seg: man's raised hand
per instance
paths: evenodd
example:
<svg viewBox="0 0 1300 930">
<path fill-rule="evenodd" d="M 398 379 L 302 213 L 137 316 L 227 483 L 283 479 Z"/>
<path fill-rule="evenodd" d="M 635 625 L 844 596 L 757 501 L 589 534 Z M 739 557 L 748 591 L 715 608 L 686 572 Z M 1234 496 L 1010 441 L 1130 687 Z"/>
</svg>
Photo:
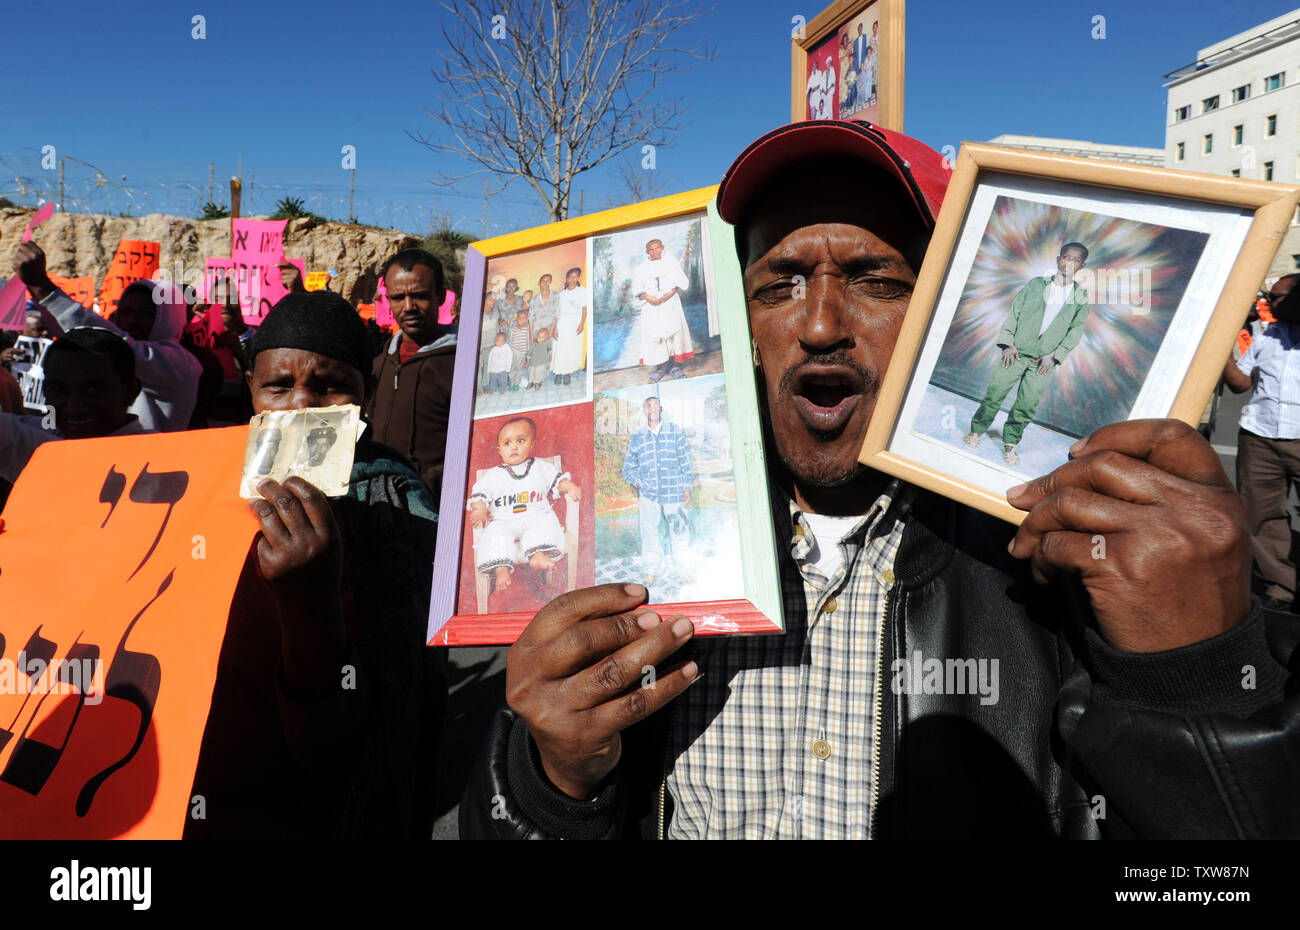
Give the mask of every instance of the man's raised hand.
<svg viewBox="0 0 1300 930">
<path fill-rule="evenodd" d="M 21 242 L 14 250 L 12 265 L 14 271 L 30 292 L 33 299 L 39 302 L 54 291 L 55 287 L 47 272 L 46 257 L 40 247 L 33 241 Z"/>
<path fill-rule="evenodd" d="M 1102 427 L 1074 447 L 1075 458 L 1047 475 L 1008 491 L 1008 501 L 1028 513 L 1009 548 L 1013 555 L 1030 560 L 1034 577 L 1041 582 L 1064 570 L 1080 574 L 1103 634 L 1113 647 L 1128 652 L 1164 651 L 1204 640 L 1231 629 L 1249 614 L 1251 547 L 1246 508 L 1209 445 L 1193 428 L 1175 420 L 1134 420 Z"/>
<path fill-rule="evenodd" d="M 648 592 L 640 585 L 609 584 L 563 594 L 539 611 L 507 654 L 507 702 L 527 723 L 548 779 L 562 792 L 582 801 L 590 798 L 601 781 L 615 768 L 621 755 L 621 731 L 655 712 L 685 690 L 697 678 L 698 668 L 691 661 L 656 678 L 644 672 L 672 655 L 693 637 L 693 625 L 683 616 L 664 621 L 652 611 L 636 609 L 645 601 Z"/>
</svg>

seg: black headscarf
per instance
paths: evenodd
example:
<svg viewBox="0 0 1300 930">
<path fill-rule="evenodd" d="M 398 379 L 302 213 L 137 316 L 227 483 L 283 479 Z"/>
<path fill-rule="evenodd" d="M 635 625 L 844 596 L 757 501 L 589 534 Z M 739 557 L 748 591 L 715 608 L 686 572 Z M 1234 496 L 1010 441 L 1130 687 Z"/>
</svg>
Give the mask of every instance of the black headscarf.
<svg viewBox="0 0 1300 930">
<path fill-rule="evenodd" d="M 250 366 L 259 353 L 268 349 L 285 348 L 306 350 L 350 364 L 368 376 L 371 370 L 373 356 L 371 342 L 364 323 L 354 308 L 338 294 L 327 291 L 290 293 L 280 300 L 269 312 L 253 337 L 250 358 Z"/>
</svg>

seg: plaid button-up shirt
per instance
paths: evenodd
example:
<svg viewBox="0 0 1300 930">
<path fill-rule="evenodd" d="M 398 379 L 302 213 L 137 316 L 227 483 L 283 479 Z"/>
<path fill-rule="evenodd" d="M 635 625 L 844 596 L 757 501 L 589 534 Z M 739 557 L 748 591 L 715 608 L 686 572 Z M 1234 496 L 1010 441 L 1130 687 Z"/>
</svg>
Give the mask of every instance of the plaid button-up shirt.
<svg viewBox="0 0 1300 930">
<path fill-rule="evenodd" d="M 833 578 L 826 578 L 808 562 L 813 536 L 798 507 L 791 501 L 788 549 L 780 564 L 787 633 L 781 635 L 699 640 L 697 658 L 704 677 L 680 697 L 669 745 L 669 770 L 666 786 L 676 806 L 668 834 L 672 838 L 868 838 L 873 800 L 877 692 L 886 673 L 879 668 L 879 647 L 887 591 L 894 585 L 893 564 L 915 490 L 895 480 L 839 542 L 843 563 Z"/>
<path fill-rule="evenodd" d="M 689 445 L 683 430 L 674 423 L 662 420 L 656 433 L 647 426 L 630 437 L 622 470 L 623 479 L 638 489 L 641 497 L 654 502 L 681 503 L 685 493 L 695 481 Z"/>
</svg>

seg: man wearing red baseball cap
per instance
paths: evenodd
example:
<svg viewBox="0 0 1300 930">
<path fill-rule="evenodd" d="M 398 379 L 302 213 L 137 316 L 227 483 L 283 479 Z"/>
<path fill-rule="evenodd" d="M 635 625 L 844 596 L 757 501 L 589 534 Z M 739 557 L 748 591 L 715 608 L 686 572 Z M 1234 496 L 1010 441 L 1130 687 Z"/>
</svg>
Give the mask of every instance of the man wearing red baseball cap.
<svg viewBox="0 0 1300 930">
<path fill-rule="evenodd" d="M 722 179 L 717 209 L 736 228 L 773 482 L 786 635 L 694 641 L 691 621 L 639 609 L 649 595 L 641 585 L 609 585 L 568 593 L 539 612 L 509 653 L 507 698 L 460 808 L 462 835 L 509 837 L 840 838 L 902 836 L 1298 836 L 1300 817 L 1289 779 L 1300 753 L 1300 698 L 1285 699 L 1286 662 L 1300 641 L 1300 630 L 1261 610 L 1248 593 L 1250 550 L 1243 508 L 1211 449 L 1192 428 L 1170 421 L 1137 421 L 1104 427 L 1076 445 L 1072 462 L 1008 495 L 1028 516 L 1018 529 L 865 468 L 856 460 L 946 186 L 947 166 L 939 154 L 913 139 L 860 121 L 809 121 L 779 128 L 747 147 Z"/>
</svg>

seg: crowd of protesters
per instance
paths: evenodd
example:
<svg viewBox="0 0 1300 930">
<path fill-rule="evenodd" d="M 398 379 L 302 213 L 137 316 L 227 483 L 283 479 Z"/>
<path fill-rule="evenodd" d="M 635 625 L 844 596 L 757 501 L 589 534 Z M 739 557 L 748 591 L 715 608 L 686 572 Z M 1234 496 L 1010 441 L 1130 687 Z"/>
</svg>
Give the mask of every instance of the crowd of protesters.
<svg viewBox="0 0 1300 930">
<path fill-rule="evenodd" d="M 695 640 L 691 621 L 647 612 L 644 586 L 611 584 L 562 595 L 538 613 L 511 652 L 506 695 L 461 804 L 461 835 L 484 837 L 860 837 L 926 834 L 1048 836 L 1297 836 L 1300 828 L 1294 797 L 1300 702 L 1286 670 L 1300 652 L 1287 616 L 1295 567 L 1255 546 L 1261 568 L 1290 574 L 1253 596 L 1244 508 L 1208 444 L 1190 428 L 1166 420 L 1113 424 L 1084 439 L 1070 464 L 1007 494 L 1028 515 L 1020 529 L 859 466 L 856 456 L 949 178 L 942 157 L 912 138 L 849 120 L 786 126 L 751 145 L 722 180 L 717 209 L 736 229 L 768 446 L 785 635 Z M 207 799 L 208 819 L 188 823 L 187 836 L 429 837 L 447 688 L 446 652 L 423 644 L 457 337 L 436 319 L 447 288 L 439 260 L 420 249 L 397 252 L 380 269 L 398 326 L 381 340 L 342 296 L 293 286 L 256 329 L 243 322 L 233 293 L 196 296 L 169 282 L 140 281 L 125 290 L 113 319 L 98 318 L 51 283 L 39 245 L 20 244 L 12 265 L 32 296 L 24 336 L 54 338 L 41 363 L 51 417 L 17 410 L 11 377 L 0 380 L 0 479 L 13 481 L 41 442 L 233 424 L 262 411 L 356 403 L 370 424 L 357 446 L 348 495 L 332 503 L 302 478 L 263 482 L 250 508 L 260 527 L 236 587 L 193 789 Z M 1233 390 L 1256 389 L 1258 450 L 1297 474 L 1290 391 L 1268 387 L 1291 360 L 1291 277 L 1275 285 L 1268 298 L 1277 319 L 1224 373 Z M 884 660 L 914 650 L 942 660 L 997 656 L 1016 696 L 1002 702 L 885 687 Z M 217 310 L 225 327 L 220 339 L 195 339 L 194 321 Z M 1105 561 L 1087 554 L 1097 531 L 1115 540 Z M 356 670 L 355 687 L 341 688 L 339 668 Z"/>
<path fill-rule="evenodd" d="M 345 299 L 327 290 L 308 293 L 299 276 L 286 275 L 289 292 L 255 328 L 243 320 L 236 292 L 219 281 L 208 305 L 174 282 L 139 281 L 126 287 L 111 318 L 105 319 L 66 295 L 50 281 L 40 245 L 28 241 L 13 254 L 13 268 L 31 295 L 25 327 L 2 360 L 22 363 L 36 346 L 46 409 L 27 409 L 11 373 L 0 379 L 0 478 L 9 488 L 42 442 L 232 425 L 267 410 L 355 404 L 367 412 L 370 424 L 357 445 L 347 495 L 333 503 L 301 478 L 263 482 L 251 507 L 262 533 L 248 554 L 233 599 L 192 792 L 206 798 L 207 817 L 187 821 L 185 836 L 350 837 L 397 834 L 427 838 L 433 829 L 435 767 L 447 696 L 445 652 L 424 645 L 455 340 L 453 327 L 436 323 L 446 290 L 440 261 L 422 249 L 398 252 L 383 268 L 398 327 L 379 355 L 371 330 Z M 203 323 L 217 313 L 224 324 L 215 335 Z M 340 682 L 339 668 L 354 671 L 346 688 Z"/>
</svg>

